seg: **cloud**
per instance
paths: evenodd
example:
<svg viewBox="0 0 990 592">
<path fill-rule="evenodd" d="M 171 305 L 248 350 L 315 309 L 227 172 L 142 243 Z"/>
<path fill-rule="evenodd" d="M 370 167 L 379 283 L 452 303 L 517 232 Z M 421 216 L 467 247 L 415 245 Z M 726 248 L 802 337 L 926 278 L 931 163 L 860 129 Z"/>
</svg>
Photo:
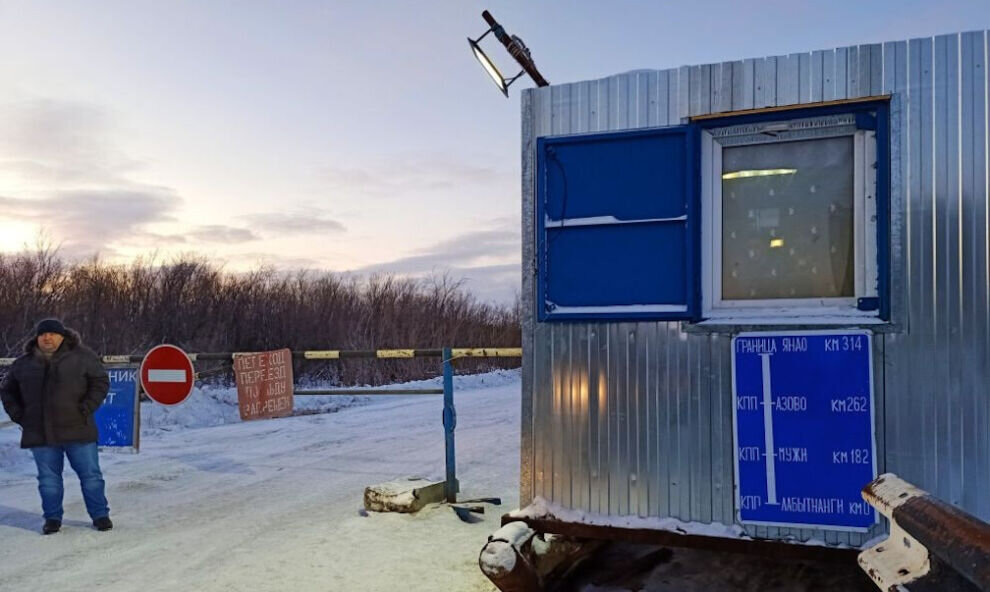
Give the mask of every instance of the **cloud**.
<svg viewBox="0 0 990 592">
<path fill-rule="evenodd" d="M 503 259 L 514 256 L 518 259 L 520 248 L 520 233 L 504 230 L 484 230 L 465 234 L 439 242 L 421 251 L 417 254 L 386 262 L 365 267 L 356 271 L 363 272 L 391 272 L 407 274 L 428 273 L 438 267 L 444 268 L 470 266 L 494 259 Z"/>
<path fill-rule="evenodd" d="M 228 263 L 237 268 L 255 269 L 261 266 L 270 267 L 280 271 L 324 270 L 325 266 L 319 260 L 303 257 L 284 256 L 276 253 L 249 252 L 237 254 L 235 259 L 230 259 Z"/>
<path fill-rule="evenodd" d="M 129 242 L 143 246 L 156 247 L 166 245 L 187 244 L 188 240 L 185 236 L 177 234 L 163 234 L 151 232 L 139 232 L 132 235 Z"/>
<path fill-rule="evenodd" d="M 134 181 L 129 176 L 143 166 L 119 149 L 112 113 L 98 105 L 75 101 L 38 98 L 16 98 L 0 102 L 0 172 L 0 219 L 35 224 L 68 257 L 115 256 L 121 247 L 136 244 L 158 245 L 185 243 L 186 237 L 156 234 L 148 230 L 148 225 L 176 221 L 176 214 L 182 204 L 180 196 L 171 188 Z"/>
<path fill-rule="evenodd" d="M 153 232 L 137 231 L 128 236 L 126 242 L 128 246 L 155 249 L 165 246 L 188 245 L 199 243 L 211 243 L 232 244 L 243 243 L 260 240 L 260 236 L 248 229 L 224 225 L 202 225 L 185 232 L 165 234 Z"/>
<path fill-rule="evenodd" d="M 126 185 L 125 174 L 141 168 L 141 163 L 126 156 L 116 147 L 115 132 L 110 113 L 96 105 L 73 101 L 35 98 L 0 102 L 0 120 L 3 130 L 0 141 L 0 171 L 19 178 L 24 182 L 50 185 Z"/>
<path fill-rule="evenodd" d="M 259 240 L 259 236 L 249 229 L 220 225 L 203 225 L 185 234 L 186 236 L 194 240 L 202 242 L 236 243 L 240 243 Z"/>
<path fill-rule="evenodd" d="M 464 280 L 463 287 L 473 295 L 480 300 L 504 304 L 511 304 L 520 292 L 521 272 L 521 266 L 517 263 L 511 264 L 471 267 L 452 267 L 447 270 L 452 278 Z"/>
<path fill-rule="evenodd" d="M 347 228 L 340 222 L 326 217 L 322 214 L 314 211 L 293 213 L 274 212 L 254 214 L 240 216 L 258 231 L 271 234 L 298 234 L 324 232 L 344 232 Z"/>
<path fill-rule="evenodd" d="M 417 192 L 432 192 L 484 185 L 501 188 L 509 180 L 512 184 L 505 187 L 514 187 L 515 177 L 494 167 L 468 162 L 463 159 L 452 159 L 444 155 L 404 154 L 381 160 L 364 167 L 325 166 L 320 177 L 329 185 L 331 190 L 347 194 L 381 198 L 395 197 Z"/>
<path fill-rule="evenodd" d="M 33 199 L 6 197 L 0 196 L 0 219 L 29 222 L 51 231 L 62 242 L 65 249 L 72 251 L 102 251 L 110 243 L 141 234 L 142 227 L 155 222 L 172 221 L 178 199 L 170 189 L 146 187 L 141 189 L 72 190 L 55 192 L 47 197 Z"/>
<path fill-rule="evenodd" d="M 437 243 L 413 255 L 352 270 L 357 274 L 388 273 L 413 277 L 425 277 L 446 272 L 453 278 L 465 280 L 464 287 L 481 300 L 489 300 L 505 303 L 511 302 L 520 289 L 520 235 L 518 231 L 499 228 L 466 233 Z"/>
<path fill-rule="evenodd" d="M 135 182 L 129 175 L 141 168 L 141 164 L 118 149 L 113 116 L 109 111 L 93 104 L 72 101 L 43 99 L 23 99 L 0 101 L 0 178 L 6 184 L 0 187 L 0 201 L 0 219 L 32 223 L 43 229 L 68 257 L 87 257 L 93 254 L 114 255 L 123 247 L 154 248 L 183 245 L 247 243 L 261 238 L 260 233 L 342 232 L 345 227 L 338 221 L 310 212 L 296 214 L 279 212 L 245 217 L 250 227 L 211 224 L 163 233 L 150 229 L 157 223 L 174 222 L 183 201 L 173 189 Z"/>
</svg>

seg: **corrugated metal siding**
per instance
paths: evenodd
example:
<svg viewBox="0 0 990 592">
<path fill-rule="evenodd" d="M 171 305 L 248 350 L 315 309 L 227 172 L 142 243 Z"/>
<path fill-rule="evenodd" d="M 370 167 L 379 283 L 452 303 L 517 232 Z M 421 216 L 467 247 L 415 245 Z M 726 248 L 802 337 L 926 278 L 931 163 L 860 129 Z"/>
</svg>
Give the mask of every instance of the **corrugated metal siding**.
<svg viewBox="0 0 990 592">
<path fill-rule="evenodd" d="M 537 495 L 565 506 L 602 514 L 652 516 L 730 523 L 734 521 L 730 335 L 682 331 L 680 323 L 536 323 L 532 317 L 535 290 L 534 145 L 536 137 L 674 125 L 693 115 L 892 94 L 891 111 L 891 278 L 893 327 L 874 338 L 880 469 L 893 471 L 986 520 L 990 517 L 990 292 L 987 154 L 987 32 L 971 33 L 657 71 L 636 71 L 603 79 L 525 91 L 523 98 L 523 137 L 524 311 L 524 383 L 521 499 L 525 502 Z M 877 533 L 879 528 L 865 535 L 766 527 L 751 528 L 757 536 L 815 538 L 858 545 Z"/>
<path fill-rule="evenodd" d="M 887 85 L 904 100 L 899 118 L 901 159 L 894 171 L 900 176 L 905 204 L 906 285 L 909 333 L 888 335 L 887 386 L 888 468 L 945 499 L 985 519 L 990 519 L 990 402 L 988 360 L 990 333 L 990 304 L 988 287 L 987 130 L 987 32 L 976 32 L 886 45 Z"/>
</svg>

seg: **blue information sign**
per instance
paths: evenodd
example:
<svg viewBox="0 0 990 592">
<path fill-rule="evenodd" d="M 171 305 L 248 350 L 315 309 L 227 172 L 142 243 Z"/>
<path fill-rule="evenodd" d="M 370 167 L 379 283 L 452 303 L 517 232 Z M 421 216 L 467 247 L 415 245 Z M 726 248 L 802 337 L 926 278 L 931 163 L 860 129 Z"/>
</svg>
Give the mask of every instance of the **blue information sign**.
<svg viewBox="0 0 990 592">
<path fill-rule="evenodd" d="M 136 418 L 138 406 L 137 393 L 137 367 L 108 369 L 110 388 L 107 397 L 94 415 L 99 433 L 98 445 L 112 447 L 129 447 L 138 448 Z"/>
<path fill-rule="evenodd" d="M 860 496 L 860 489 L 876 477 L 871 340 L 869 331 L 849 330 L 763 333 L 742 333 L 733 339 L 733 391 L 735 438 L 736 504 L 740 522 L 791 527 L 808 527 L 863 531 L 876 522 L 875 510 Z"/>
</svg>

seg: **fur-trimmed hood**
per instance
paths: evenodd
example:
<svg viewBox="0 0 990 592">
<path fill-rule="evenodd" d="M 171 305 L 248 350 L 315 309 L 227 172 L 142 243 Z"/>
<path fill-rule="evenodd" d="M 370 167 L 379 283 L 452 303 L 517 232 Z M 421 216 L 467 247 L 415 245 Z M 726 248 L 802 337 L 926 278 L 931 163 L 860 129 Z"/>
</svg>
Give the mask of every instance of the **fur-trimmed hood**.
<svg viewBox="0 0 990 592">
<path fill-rule="evenodd" d="M 70 328 L 66 328 L 63 342 L 60 349 L 66 351 L 74 349 L 83 345 L 81 337 L 78 332 Z M 27 354 L 32 354 L 36 351 L 37 345 L 37 335 L 26 342 L 24 348 L 24 352 Z"/>
</svg>

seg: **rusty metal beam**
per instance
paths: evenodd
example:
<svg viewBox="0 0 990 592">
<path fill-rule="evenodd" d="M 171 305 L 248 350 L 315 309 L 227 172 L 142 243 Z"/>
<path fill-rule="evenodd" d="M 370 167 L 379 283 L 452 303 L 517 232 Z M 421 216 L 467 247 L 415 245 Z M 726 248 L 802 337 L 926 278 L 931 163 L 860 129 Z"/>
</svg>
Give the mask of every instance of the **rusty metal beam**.
<svg viewBox="0 0 990 592">
<path fill-rule="evenodd" d="M 855 565 L 857 550 L 753 539 L 741 539 L 685 534 L 663 530 L 631 528 L 568 522 L 550 518 L 520 518 L 507 514 L 502 516 L 502 525 L 515 521 L 523 521 L 536 532 L 558 534 L 570 537 L 668 546 L 764 556 L 785 559 L 804 560 L 836 564 Z"/>
<path fill-rule="evenodd" d="M 869 484 L 862 491 L 863 497 L 891 521 L 890 536 L 884 541 L 862 552 L 858 560 L 861 567 L 881 590 L 903 589 L 912 592 L 925 592 L 937 590 L 990 591 L 990 525 L 971 515 L 936 498 L 892 474 L 884 474 Z"/>
</svg>

